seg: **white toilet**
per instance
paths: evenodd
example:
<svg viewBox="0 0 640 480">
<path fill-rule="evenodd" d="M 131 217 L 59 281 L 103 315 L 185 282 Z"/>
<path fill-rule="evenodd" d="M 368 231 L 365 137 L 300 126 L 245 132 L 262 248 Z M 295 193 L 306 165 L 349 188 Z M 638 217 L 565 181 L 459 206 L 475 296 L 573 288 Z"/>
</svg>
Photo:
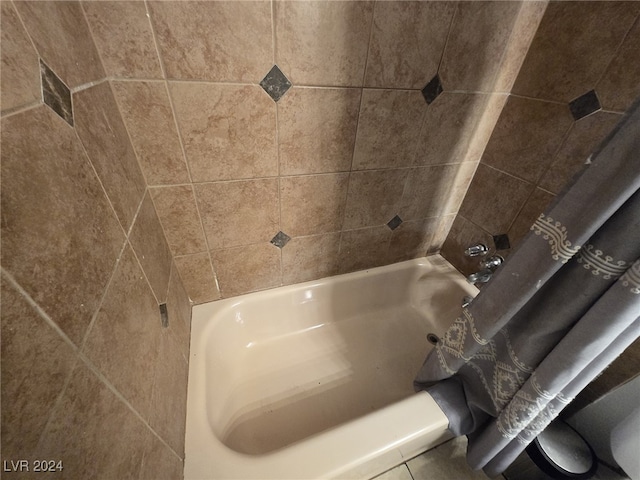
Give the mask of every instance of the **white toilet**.
<svg viewBox="0 0 640 480">
<path fill-rule="evenodd" d="M 613 429 L 611 436 L 611 446 L 613 458 L 616 462 L 632 480 L 640 480 L 640 404 L 626 418 Z"/>
<path fill-rule="evenodd" d="M 556 419 L 503 474 L 507 480 L 592 479 L 597 480 L 619 480 L 623 479 L 640 480 L 640 375 L 625 384 L 613 390 L 565 420 Z"/>
<path fill-rule="evenodd" d="M 593 403 L 582 409 L 567 420 L 570 425 L 580 433 L 594 450 L 598 458 L 606 464 L 621 468 L 628 477 L 633 480 L 640 480 L 640 376 L 636 376 L 632 380 L 608 393 Z"/>
</svg>

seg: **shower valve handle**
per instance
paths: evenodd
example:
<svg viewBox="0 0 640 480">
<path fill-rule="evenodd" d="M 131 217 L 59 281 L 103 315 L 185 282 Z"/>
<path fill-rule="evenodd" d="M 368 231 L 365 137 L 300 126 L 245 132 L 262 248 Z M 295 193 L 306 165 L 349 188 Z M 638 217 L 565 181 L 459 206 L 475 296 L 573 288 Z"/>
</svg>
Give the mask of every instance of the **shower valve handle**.
<svg viewBox="0 0 640 480">
<path fill-rule="evenodd" d="M 488 247 L 485 245 L 481 243 L 474 245 L 468 247 L 464 252 L 465 255 L 469 257 L 482 256 L 486 255 L 489 251 Z"/>
<path fill-rule="evenodd" d="M 500 266 L 504 261 L 503 257 L 499 255 L 495 255 L 480 263 L 482 267 L 490 270 L 494 270 Z"/>
</svg>

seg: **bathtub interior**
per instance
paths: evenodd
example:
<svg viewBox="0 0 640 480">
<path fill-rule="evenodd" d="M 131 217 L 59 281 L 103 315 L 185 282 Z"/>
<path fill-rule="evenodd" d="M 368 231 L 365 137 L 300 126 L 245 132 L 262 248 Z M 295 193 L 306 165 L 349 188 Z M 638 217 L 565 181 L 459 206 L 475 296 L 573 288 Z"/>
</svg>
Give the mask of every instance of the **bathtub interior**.
<svg viewBox="0 0 640 480">
<path fill-rule="evenodd" d="M 468 291 L 452 279 L 456 274 L 432 259 L 428 269 L 402 267 L 360 276 L 357 280 L 348 276 L 337 278 L 332 283 L 314 282 L 300 286 L 279 297 L 276 293 L 259 300 L 243 299 L 231 303 L 223 316 L 234 319 L 235 335 L 229 335 L 230 325 L 220 322 L 209 334 L 212 342 L 207 349 L 209 378 L 225 379 L 215 383 L 227 387 L 208 389 L 209 420 L 214 431 L 222 443 L 236 452 L 253 455 L 269 453 L 399 401 L 413 394 L 412 381 L 419 366 L 432 346 L 426 338 L 429 333 L 444 334 L 444 327 L 437 318 L 454 318 L 462 298 Z"/>
<path fill-rule="evenodd" d="M 384 410 L 414 395 L 412 381 L 424 358 L 432 347 L 426 338 L 429 332 L 441 336 L 447 328 L 442 319 L 452 320 L 460 314 L 462 297 L 478 293 L 439 255 L 376 269 L 252 294 L 194 307 L 192 341 L 192 352 L 200 356 L 202 371 L 190 373 L 190 396 L 192 380 L 202 385 L 199 393 L 205 397 L 206 420 L 211 432 L 224 449 L 246 458 L 264 458 L 362 418 L 373 412 Z"/>
<path fill-rule="evenodd" d="M 263 454 L 278 449 L 396 402 L 412 394 L 412 380 L 425 352 L 430 348 L 425 338 L 426 334 L 418 316 L 408 308 L 394 308 L 360 315 L 344 321 L 319 324 L 305 332 L 271 340 L 265 344 L 257 344 L 247 349 L 238 366 L 247 372 L 243 381 L 229 391 L 221 423 L 224 427 L 220 435 L 221 441 L 235 451 L 250 454 Z"/>
</svg>

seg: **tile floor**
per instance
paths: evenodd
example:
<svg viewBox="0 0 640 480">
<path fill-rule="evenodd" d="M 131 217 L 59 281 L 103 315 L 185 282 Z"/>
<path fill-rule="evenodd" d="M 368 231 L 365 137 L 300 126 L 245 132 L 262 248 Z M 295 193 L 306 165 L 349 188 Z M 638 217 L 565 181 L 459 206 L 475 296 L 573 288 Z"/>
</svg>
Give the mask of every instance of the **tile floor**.
<svg viewBox="0 0 640 480">
<path fill-rule="evenodd" d="M 474 471 L 467 465 L 465 457 L 467 442 L 466 437 L 457 437 L 378 476 L 373 480 L 486 480 L 490 478 L 482 472 Z M 497 480 L 505 480 L 501 475 Z"/>
<path fill-rule="evenodd" d="M 465 457 L 467 441 L 465 437 L 457 437 L 376 477 L 371 480 L 489 480 L 490 478 L 481 471 L 474 471 L 467 465 Z M 597 473 L 591 480 L 629 480 L 628 477 L 621 476 L 600 463 Z M 552 478 L 540 473 L 521 472 L 525 475 L 520 480 L 544 480 Z M 509 480 L 504 476 L 498 476 L 493 480 Z"/>
</svg>

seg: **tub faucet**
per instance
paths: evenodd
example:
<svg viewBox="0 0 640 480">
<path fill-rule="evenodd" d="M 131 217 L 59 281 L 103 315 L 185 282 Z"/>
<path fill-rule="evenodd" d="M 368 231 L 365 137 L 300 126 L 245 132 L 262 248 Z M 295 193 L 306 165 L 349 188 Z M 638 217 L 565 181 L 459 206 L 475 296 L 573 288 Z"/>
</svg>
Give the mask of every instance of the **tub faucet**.
<svg viewBox="0 0 640 480">
<path fill-rule="evenodd" d="M 493 271 L 496 269 L 503 263 L 504 259 L 499 255 L 495 255 L 488 258 L 488 259 L 481 262 L 480 265 L 483 269 L 487 269 L 491 271 Z"/>
<path fill-rule="evenodd" d="M 465 255 L 469 257 L 482 256 L 486 255 L 489 251 L 488 247 L 485 244 L 479 243 L 468 247 L 464 252 Z"/>
<path fill-rule="evenodd" d="M 467 281 L 471 283 L 484 283 L 488 282 L 497 268 L 503 263 L 504 259 L 499 255 L 494 255 L 480 262 L 481 270 L 472 274 L 467 277 Z M 488 254 L 488 250 L 482 243 L 468 248 L 464 253 L 468 256 L 476 256 L 480 255 L 484 256 Z"/>
<path fill-rule="evenodd" d="M 473 273 L 467 277 L 467 281 L 472 284 L 479 283 L 485 283 L 489 281 L 493 274 L 493 271 L 487 268 L 479 271 L 480 272 Z"/>
</svg>

